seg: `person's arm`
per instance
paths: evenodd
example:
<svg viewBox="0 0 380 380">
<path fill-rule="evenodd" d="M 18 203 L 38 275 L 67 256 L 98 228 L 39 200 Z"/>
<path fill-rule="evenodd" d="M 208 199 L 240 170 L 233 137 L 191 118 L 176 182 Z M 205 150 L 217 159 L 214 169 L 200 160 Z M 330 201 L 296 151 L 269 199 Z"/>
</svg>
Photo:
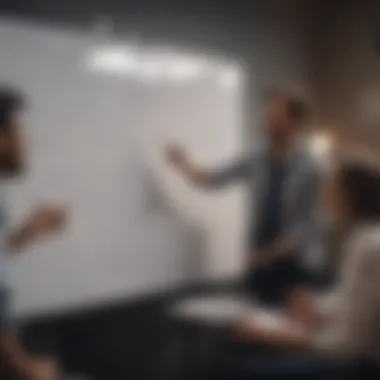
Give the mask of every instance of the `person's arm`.
<svg viewBox="0 0 380 380">
<path fill-rule="evenodd" d="M 28 376 L 31 366 L 31 361 L 29 357 L 20 345 L 12 333 L 0 332 L 0 351 L 1 361 L 7 365 L 5 366 L 11 369 L 24 378 L 29 378 Z"/>
<path fill-rule="evenodd" d="M 61 207 L 53 206 L 41 206 L 34 211 L 31 216 L 26 219 L 20 226 L 13 229 L 9 234 L 6 242 L 8 251 L 11 253 L 19 252 L 27 246 L 31 244 L 40 237 L 47 234 L 54 233 L 62 227 L 65 221 L 65 212 Z"/>
<path fill-rule="evenodd" d="M 342 294 L 340 302 L 341 307 L 337 311 L 337 315 L 332 326 L 324 331 L 316 332 L 310 329 L 284 324 L 274 327 L 266 327 L 259 323 L 241 324 L 234 331 L 235 335 L 239 340 L 263 345 L 274 348 L 307 351 L 324 356 L 338 358 L 359 358 L 367 354 L 376 336 L 378 324 L 378 314 L 380 307 L 378 292 L 380 285 L 380 257 L 378 249 L 367 251 L 357 262 L 353 262 L 351 268 L 347 271 L 347 275 L 342 287 Z M 350 252 L 352 253 L 361 255 L 361 252 Z"/>
<path fill-rule="evenodd" d="M 1 332 L 0 335 L 0 361 L 6 365 L 17 377 L 24 380 L 59 380 L 59 375 L 58 366 L 56 366 L 53 360 L 35 358 L 29 355 L 21 346 L 13 334 Z"/>
<path fill-rule="evenodd" d="M 19 227 L 17 227 L 9 233 L 7 240 L 7 251 L 13 253 L 18 252 L 35 240 L 37 233 L 33 225 L 29 223 L 25 223 Z"/>
<path fill-rule="evenodd" d="M 210 171 L 201 168 L 192 162 L 183 150 L 178 147 L 172 147 L 166 150 L 168 160 L 187 180 L 196 185 L 208 188 L 218 188 L 223 187 L 237 180 L 247 178 L 252 175 L 253 167 L 252 159 L 242 159 L 232 163 L 232 164 L 219 170 Z"/>
<path fill-rule="evenodd" d="M 234 338 L 241 342 L 258 344 L 270 348 L 299 351 L 313 351 L 314 347 L 313 342 L 313 337 L 308 330 L 301 327 L 301 326 L 289 323 L 282 323 L 276 326 L 266 326 L 261 323 L 252 323 L 246 324 L 242 323 L 233 331 Z"/>
<path fill-rule="evenodd" d="M 380 309 L 379 291 L 380 287 L 380 262 L 379 247 L 365 248 L 362 246 L 358 248 L 353 248 L 349 258 L 350 262 L 344 274 L 341 290 L 341 300 L 337 311 L 338 317 L 334 326 L 335 328 L 317 339 L 318 347 L 324 352 L 336 357 L 359 357 L 368 354 L 373 341 L 377 339 L 378 323 L 378 317 Z M 359 246 L 362 244 L 358 242 Z"/>
<path fill-rule="evenodd" d="M 339 306 L 341 302 L 340 290 L 335 287 L 322 294 L 316 295 L 315 302 L 315 316 L 318 328 L 327 328 L 332 326 L 336 321 L 340 310 Z"/>
</svg>

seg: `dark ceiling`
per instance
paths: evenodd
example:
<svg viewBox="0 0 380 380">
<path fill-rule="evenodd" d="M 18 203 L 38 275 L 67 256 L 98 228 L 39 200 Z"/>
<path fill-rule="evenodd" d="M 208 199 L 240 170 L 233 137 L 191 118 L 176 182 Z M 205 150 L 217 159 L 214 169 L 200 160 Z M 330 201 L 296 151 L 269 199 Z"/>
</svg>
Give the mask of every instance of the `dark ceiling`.
<svg viewBox="0 0 380 380">
<path fill-rule="evenodd" d="M 236 0 L 234 2 L 215 0 L 74 0 L 0 0 L 0 13 L 35 20 L 40 20 L 73 25 L 83 28 L 91 28 L 98 19 L 106 18 L 112 25 L 114 33 L 123 32 L 145 33 L 176 34 L 197 33 L 202 35 L 202 29 L 212 29 L 217 34 L 222 34 L 227 30 L 234 34 L 239 30 L 248 30 L 252 21 L 252 17 L 262 11 L 259 6 L 254 6 L 255 0 L 246 1 Z"/>
<path fill-rule="evenodd" d="M 305 23 L 311 22 L 320 14 L 333 14 L 336 9 L 344 7 L 351 3 L 359 2 L 359 0 L 238 0 L 232 1 L 212 0 L 78 0 L 0 0 L 0 13 L 37 18 L 46 18 L 67 21 L 90 21 L 99 16 L 107 16 L 116 23 L 127 20 L 140 19 L 147 17 L 163 17 L 181 16 L 189 19 L 200 17 L 213 21 L 224 22 L 248 23 L 258 19 L 257 14 L 269 14 L 287 17 L 293 20 L 296 18 Z M 361 0 L 370 2 L 372 0 Z"/>
<path fill-rule="evenodd" d="M 157 36 L 199 42 L 203 39 L 210 39 L 210 44 L 214 46 L 221 40 L 224 44 L 232 47 L 238 43 L 244 50 L 255 32 L 261 29 L 255 27 L 261 23 L 267 23 L 273 20 L 283 20 L 306 35 L 320 34 L 322 29 L 326 29 L 327 19 L 333 20 L 334 11 L 357 0 L 237 0 L 233 1 L 221 0 L 0 0 L 0 14 L 25 18 L 29 20 L 40 20 L 87 29 L 91 29 L 98 20 L 105 18 L 110 22 L 114 33 L 132 33 L 149 38 Z"/>
<path fill-rule="evenodd" d="M 255 1 L 244 1 L 238 0 L 234 2 L 211 0 L 198 1 L 180 0 L 79 0 L 81 1 L 69 0 L 0 0 L 0 9 L 4 12 L 20 15 L 43 17 L 70 18 L 84 19 L 90 17 L 102 15 L 106 15 L 117 18 L 126 17 L 133 15 L 137 16 L 148 15 L 171 15 L 175 14 L 200 15 L 213 15 L 216 17 L 243 17 L 252 12 Z"/>
<path fill-rule="evenodd" d="M 265 0 L 235 0 L 234 2 L 217 0 L 60 0 L 0 0 L 0 12 L 4 15 L 8 15 L 25 18 L 29 20 L 40 20 L 87 29 L 91 29 L 97 21 L 105 18 L 112 26 L 112 33 L 128 33 L 137 35 L 141 38 L 154 38 L 158 36 L 167 39 L 178 39 L 184 42 L 208 44 L 217 48 L 219 41 L 222 46 L 236 47 L 238 41 L 240 46 L 244 45 L 243 41 L 251 37 L 251 33 L 256 24 L 268 19 Z"/>
</svg>

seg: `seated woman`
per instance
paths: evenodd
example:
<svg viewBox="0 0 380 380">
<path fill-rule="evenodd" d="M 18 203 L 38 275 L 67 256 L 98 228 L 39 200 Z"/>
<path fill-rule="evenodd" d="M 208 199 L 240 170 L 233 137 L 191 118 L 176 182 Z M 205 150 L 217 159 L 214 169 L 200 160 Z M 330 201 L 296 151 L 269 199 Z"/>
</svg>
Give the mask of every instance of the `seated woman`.
<svg viewBox="0 0 380 380">
<path fill-rule="evenodd" d="M 276 357 L 267 363 L 267 371 L 280 377 L 308 366 L 313 361 L 315 370 L 327 369 L 327 364 L 346 363 L 366 363 L 363 368 L 380 369 L 380 195 L 380 171 L 367 163 L 347 159 L 339 164 L 336 172 L 328 185 L 325 200 L 329 211 L 340 226 L 344 226 L 346 233 L 343 249 L 344 259 L 341 265 L 335 305 L 331 313 L 324 313 L 313 306 L 312 302 L 306 296 L 303 312 L 297 314 L 298 323 L 285 322 L 275 326 L 264 326 L 253 317 L 249 321 L 239 323 L 234 332 L 239 340 L 254 343 L 264 347 L 276 349 Z M 244 367 L 237 367 L 228 378 L 232 379 L 250 378 L 257 375 L 257 368 L 251 359 L 251 366 L 248 361 Z M 278 371 L 279 362 L 285 371 Z"/>
</svg>

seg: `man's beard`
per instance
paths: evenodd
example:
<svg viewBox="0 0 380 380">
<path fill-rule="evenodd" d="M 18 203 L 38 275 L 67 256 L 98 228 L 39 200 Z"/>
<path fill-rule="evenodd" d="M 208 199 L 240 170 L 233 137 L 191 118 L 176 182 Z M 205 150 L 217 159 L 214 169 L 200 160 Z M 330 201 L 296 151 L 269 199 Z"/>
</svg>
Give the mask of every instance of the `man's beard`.
<svg viewBox="0 0 380 380">
<path fill-rule="evenodd" d="M 1 156 L 0 154 L 0 176 L 8 178 L 13 178 L 21 176 L 24 172 L 24 165 L 22 160 L 18 158 L 11 156 Z"/>
</svg>

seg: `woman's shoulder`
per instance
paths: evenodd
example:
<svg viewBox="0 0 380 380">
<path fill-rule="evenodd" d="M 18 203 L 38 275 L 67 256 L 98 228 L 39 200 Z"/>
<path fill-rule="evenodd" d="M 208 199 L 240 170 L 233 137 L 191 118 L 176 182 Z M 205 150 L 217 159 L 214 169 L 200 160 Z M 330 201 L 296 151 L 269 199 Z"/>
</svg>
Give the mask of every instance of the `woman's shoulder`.
<svg viewBox="0 0 380 380">
<path fill-rule="evenodd" d="M 353 284 L 358 284 L 358 280 L 362 284 L 360 288 L 365 289 L 363 286 L 380 286 L 380 225 L 374 225 L 370 226 L 362 226 L 354 231 L 346 241 L 343 250 L 344 257 L 340 272 L 340 292 L 345 293 L 349 288 L 351 293 Z"/>
<path fill-rule="evenodd" d="M 363 225 L 356 228 L 347 240 L 345 246 L 347 252 L 353 256 L 355 256 L 357 260 L 364 261 L 362 260 L 368 261 L 369 260 L 380 263 L 380 222 L 375 224 L 367 225 Z"/>
</svg>

